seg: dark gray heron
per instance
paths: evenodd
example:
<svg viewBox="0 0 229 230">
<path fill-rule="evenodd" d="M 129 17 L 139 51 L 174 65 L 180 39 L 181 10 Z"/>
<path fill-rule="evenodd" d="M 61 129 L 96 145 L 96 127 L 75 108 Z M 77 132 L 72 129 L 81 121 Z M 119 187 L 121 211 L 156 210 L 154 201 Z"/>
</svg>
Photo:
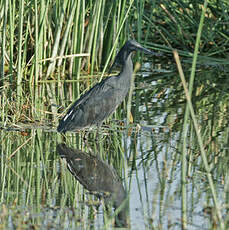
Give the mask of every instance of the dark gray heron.
<svg viewBox="0 0 229 230">
<path fill-rule="evenodd" d="M 141 46 L 140 44 L 133 40 L 128 40 L 125 44 L 121 49 L 117 55 L 115 59 L 114 63 L 111 68 L 116 64 L 120 65 L 122 69 L 118 76 L 109 77 L 105 79 L 98 83 L 88 91 L 79 98 L 70 108 L 67 112 L 65 116 L 60 120 L 57 130 L 59 132 L 74 131 L 83 129 L 95 125 L 100 126 L 104 120 L 112 114 L 125 98 L 130 88 L 131 83 L 131 79 L 133 72 L 133 64 L 131 58 L 132 52 L 138 50 L 143 52 L 147 54 L 156 55 L 156 53 L 149 50 Z"/>
</svg>

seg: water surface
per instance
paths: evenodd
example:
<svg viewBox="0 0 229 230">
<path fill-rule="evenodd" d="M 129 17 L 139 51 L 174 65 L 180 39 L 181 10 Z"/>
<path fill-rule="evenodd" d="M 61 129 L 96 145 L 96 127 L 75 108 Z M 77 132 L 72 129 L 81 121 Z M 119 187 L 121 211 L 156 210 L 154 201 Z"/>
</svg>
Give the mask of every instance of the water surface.
<svg viewBox="0 0 229 230">
<path fill-rule="evenodd" d="M 80 133 L 68 133 L 65 137 L 55 132 L 55 126 L 50 124 L 48 120 L 46 124 L 41 126 L 21 123 L 12 125 L 1 130 L 1 185 L 0 189 L 1 201 L 1 224 L 4 229 L 14 229 L 17 225 L 22 228 L 57 229 L 100 229 L 105 226 L 111 228 L 115 225 L 114 206 L 105 207 L 107 203 L 97 193 L 93 194 L 80 184 L 68 170 L 65 163 L 60 157 L 56 150 L 58 144 L 65 143 L 67 147 L 80 150 L 86 153 L 95 155 L 117 175 L 126 193 L 127 201 L 125 218 L 131 229 L 181 229 L 181 203 L 182 199 L 181 188 L 181 172 L 182 138 L 183 120 L 186 102 L 179 76 L 172 70 L 160 70 L 151 72 L 146 63 L 141 72 L 136 75 L 136 88 L 133 95 L 132 112 L 134 122 L 127 127 L 125 104 L 119 107 L 115 115 L 108 119 L 99 131 L 99 140 L 96 140 L 96 129 L 91 129 L 87 146 Z M 203 69 L 199 72 L 193 95 L 193 103 L 199 124 L 201 128 L 201 133 L 206 151 L 223 217 L 226 218 L 226 202 L 228 203 L 228 159 L 228 97 L 227 93 L 229 83 L 223 72 L 218 72 L 214 69 L 208 71 Z M 209 229 L 216 221 L 215 210 L 211 193 L 193 127 L 190 122 L 187 143 L 187 205 L 188 229 Z M 70 95 L 66 94 L 65 99 Z"/>
</svg>

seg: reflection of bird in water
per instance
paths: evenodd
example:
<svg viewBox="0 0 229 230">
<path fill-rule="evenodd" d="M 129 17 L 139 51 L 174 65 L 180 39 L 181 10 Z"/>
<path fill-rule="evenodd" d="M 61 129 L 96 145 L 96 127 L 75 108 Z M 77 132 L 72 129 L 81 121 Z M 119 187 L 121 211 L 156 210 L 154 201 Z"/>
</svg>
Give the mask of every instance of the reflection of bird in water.
<svg viewBox="0 0 229 230">
<path fill-rule="evenodd" d="M 124 207 L 119 213 L 116 219 L 116 226 L 127 226 L 127 219 L 126 215 L 127 209 L 127 197 L 121 181 L 115 170 L 109 165 L 96 156 L 90 155 L 77 149 L 68 148 L 65 144 L 57 144 L 57 151 L 61 157 L 66 159 L 67 163 L 67 167 L 72 174 L 86 189 L 94 194 L 98 197 L 104 199 L 105 203 L 113 202 L 115 208 L 121 207 L 119 206 L 124 204 Z"/>
<path fill-rule="evenodd" d="M 143 52 L 149 54 L 155 55 L 155 53 L 143 47 L 134 40 L 128 40 L 125 44 L 121 49 L 117 55 L 114 62 L 113 66 L 117 64 L 121 66 L 122 70 L 118 76 L 113 76 L 105 79 L 93 87 L 87 92 L 78 99 L 70 108 L 66 114 L 59 122 L 57 130 L 59 132 L 73 131 L 78 130 L 95 125 L 100 126 L 105 119 L 112 114 L 125 98 L 129 90 L 131 83 L 131 77 L 133 73 L 133 64 L 131 58 L 132 52 L 138 50 Z"/>
</svg>

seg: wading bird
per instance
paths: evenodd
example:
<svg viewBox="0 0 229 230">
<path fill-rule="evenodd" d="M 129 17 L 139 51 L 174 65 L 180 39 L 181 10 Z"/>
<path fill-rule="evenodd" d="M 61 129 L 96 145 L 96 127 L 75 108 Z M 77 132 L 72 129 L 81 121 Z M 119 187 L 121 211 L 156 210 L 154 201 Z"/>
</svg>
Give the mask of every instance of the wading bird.
<svg viewBox="0 0 229 230">
<path fill-rule="evenodd" d="M 132 52 L 138 50 L 143 52 L 147 54 L 157 55 L 157 54 L 141 46 L 140 44 L 133 40 L 128 40 L 125 44 L 121 49 L 117 55 L 115 59 L 114 63 L 111 68 L 117 64 L 121 66 L 121 71 L 118 76 L 109 77 L 105 79 L 98 83 L 88 91 L 79 98 L 70 108 L 67 112 L 65 116 L 60 120 L 57 130 L 59 132 L 74 131 L 83 129 L 95 125 L 100 126 L 104 120 L 112 114 L 125 98 L 130 88 L 131 83 L 131 79 L 133 72 L 133 64 L 131 58 Z"/>
</svg>

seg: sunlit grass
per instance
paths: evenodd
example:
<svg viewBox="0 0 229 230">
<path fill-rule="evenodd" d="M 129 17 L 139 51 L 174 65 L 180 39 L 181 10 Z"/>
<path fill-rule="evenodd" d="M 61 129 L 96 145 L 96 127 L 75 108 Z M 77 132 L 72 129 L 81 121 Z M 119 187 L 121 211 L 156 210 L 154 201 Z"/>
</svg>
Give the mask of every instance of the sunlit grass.
<svg viewBox="0 0 229 230">
<path fill-rule="evenodd" d="M 1 126 L 1 166 L 0 175 L 1 223 L 0 228 L 12 228 L 7 220 L 10 216 L 14 217 L 13 226 L 26 227 L 28 222 L 36 228 L 42 228 L 42 214 L 46 214 L 45 206 L 51 207 L 49 211 L 58 209 L 57 222 L 53 219 L 49 224 L 64 223 L 64 218 L 72 220 L 72 229 L 92 223 L 99 210 L 92 206 L 88 208 L 79 203 L 95 199 L 90 195 L 85 195 L 82 187 L 66 170 L 66 165 L 62 164 L 56 154 L 56 143 L 63 141 L 63 137 L 55 133 L 56 124 L 63 111 L 86 90 L 106 76 L 117 51 L 127 39 L 134 38 L 148 48 L 163 52 L 163 56 L 154 60 L 141 58 L 135 54 L 134 61 L 147 62 L 147 71 L 135 78 L 136 85 L 131 104 L 126 101 L 119 107 L 115 114 L 106 121 L 106 129 L 101 130 L 102 141 L 98 144 L 94 139 L 96 130 L 92 131 L 90 143 L 94 151 L 116 168 L 120 176 L 125 179 L 126 188 L 131 189 L 135 178 L 138 185 L 138 193 L 142 203 L 144 222 L 150 227 L 161 228 L 163 217 L 176 195 L 172 196 L 170 183 L 178 174 L 176 170 L 181 162 L 187 161 L 183 169 L 183 193 L 184 219 L 185 223 L 194 225 L 190 213 L 195 209 L 192 204 L 199 203 L 195 193 L 206 192 L 205 206 L 201 203 L 202 210 L 211 209 L 207 214 L 210 228 L 220 226 L 224 221 L 227 228 L 229 221 L 225 217 L 228 210 L 228 128 L 228 52 L 229 37 L 227 33 L 229 17 L 227 13 L 229 5 L 227 1 L 208 1 L 208 6 L 205 11 L 201 39 L 198 32 L 204 5 L 193 1 L 163 1 L 159 3 L 154 1 L 63 1 L 8 1 L 0 1 L 1 9 L 0 23 L 1 27 L 0 90 Z M 178 50 L 186 80 L 192 88 L 192 103 L 200 129 L 200 134 L 207 160 L 201 159 L 197 136 L 191 121 L 187 120 L 187 127 L 183 118 L 186 102 L 185 94 L 177 73 L 172 54 L 173 49 Z M 89 151 L 82 139 L 83 134 L 70 134 L 66 135 L 65 141 L 70 145 Z M 130 118 L 135 122 L 131 126 L 139 128 L 126 130 L 116 123 L 115 119 L 123 121 Z M 148 187 L 153 178 L 148 179 L 148 172 L 156 176 L 158 185 L 153 194 Z M 216 195 L 206 180 L 206 161 L 213 179 Z M 152 222 L 158 211 L 152 211 L 150 204 L 153 195 L 153 210 L 159 209 L 159 222 Z M 187 155 L 180 155 L 180 141 L 187 149 Z M 26 217 L 17 213 L 25 205 L 28 213 Z M 166 75 L 158 72 L 150 73 L 150 68 L 168 71 Z M 220 224 L 215 217 L 215 206 L 217 211 L 222 213 Z M 183 143 L 181 132 L 185 126 L 188 131 Z M 219 200 L 218 207 L 209 201 L 216 196 Z M 180 194 L 181 187 L 175 185 L 176 194 Z M 144 190 L 141 186 L 141 175 L 143 171 Z M 142 135 L 145 140 L 141 142 L 138 135 Z M 111 224 L 108 213 L 106 223 Z M 157 207 L 157 201 L 165 206 Z M 193 187 L 190 192 L 186 183 Z M 198 176 L 202 179 L 201 183 L 197 180 Z M 142 130 L 151 130 L 150 134 Z M 186 76 L 192 76 L 191 81 Z M 200 187 L 202 182 L 206 187 Z M 142 126 L 139 134 L 137 130 Z M 147 204 L 142 197 L 146 197 Z"/>
</svg>

